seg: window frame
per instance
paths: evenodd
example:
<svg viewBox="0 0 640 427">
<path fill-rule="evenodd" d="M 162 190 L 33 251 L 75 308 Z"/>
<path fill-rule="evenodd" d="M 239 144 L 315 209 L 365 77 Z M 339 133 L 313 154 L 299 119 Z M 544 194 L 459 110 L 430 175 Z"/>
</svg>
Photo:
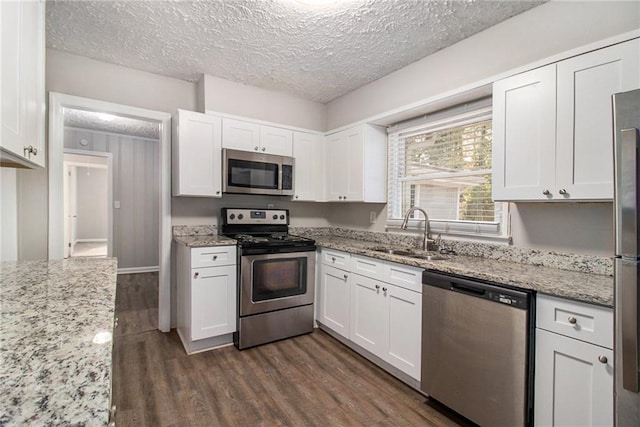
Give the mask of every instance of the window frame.
<svg viewBox="0 0 640 427">
<path fill-rule="evenodd" d="M 424 232 L 424 220 L 421 213 L 408 220 L 408 226 L 406 230 L 400 229 L 403 218 L 390 218 L 391 203 L 401 204 L 402 181 L 398 174 L 399 165 L 396 140 L 427 132 L 433 132 L 444 129 L 482 121 L 491 120 L 492 108 L 490 97 L 486 97 L 398 123 L 388 128 L 388 195 L 386 231 L 397 232 Z M 511 244 L 509 203 L 503 202 L 493 202 L 501 204 L 499 212 L 499 220 L 488 222 L 461 220 L 450 220 L 430 219 L 429 223 L 432 238 L 438 235 L 445 238 L 453 240 L 478 241 L 505 244 Z"/>
</svg>

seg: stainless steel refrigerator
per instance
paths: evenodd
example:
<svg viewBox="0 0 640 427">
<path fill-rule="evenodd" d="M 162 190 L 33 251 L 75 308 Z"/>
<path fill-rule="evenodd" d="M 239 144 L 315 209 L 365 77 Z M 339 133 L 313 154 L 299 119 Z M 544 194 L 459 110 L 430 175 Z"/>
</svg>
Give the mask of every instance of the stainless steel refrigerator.
<svg viewBox="0 0 640 427">
<path fill-rule="evenodd" d="M 614 135 L 615 221 L 616 254 L 614 267 L 615 283 L 615 339 L 614 344 L 615 362 L 614 366 L 615 376 L 614 382 L 615 394 L 615 420 L 618 427 L 640 426 L 640 382 L 639 378 L 640 354 L 639 344 L 640 316 L 639 302 L 640 264 L 640 141 L 639 133 L 640 124 L 640 89 L 613 95 Z"/>
</svg>

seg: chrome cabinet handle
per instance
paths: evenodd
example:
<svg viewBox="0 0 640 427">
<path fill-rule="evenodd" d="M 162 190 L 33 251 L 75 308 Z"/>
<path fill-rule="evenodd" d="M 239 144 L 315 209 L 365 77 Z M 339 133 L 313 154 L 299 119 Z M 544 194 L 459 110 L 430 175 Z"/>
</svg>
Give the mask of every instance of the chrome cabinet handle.
<svg viewBox="0 0 640 427">
<path fill-rule="evenodd" d="M 560 189 L 559 192 L 559 194 L 564 195 L 568 194 L 566 189 L 562 188 L 564 189 Z"/>
<path fill-rule="evenodd" d="M 27 156 L 28 154 L 29 158 L 32 153 L 35 157 L 36 154 L 37 156 L 38 150 L 31 145 L 27 147 L 24 147 L 23 149 L 24 155 Z"/>
<path fill-rule="evenodd" d="M 572 325 L 577 323 L 577 319 L 573 316 L 569 316 L 568 319 L 567 319 L 570 324 L 572 324 Z"/>
<path fill-rule="evenodd" d="M 547 189 L 546 189 L 542 191 L 542 194 L 546 196 L 550 195 L 550 191 Z"/>
<path fill-rule="evenodd" d="M 608 358 L 606 356 L 602 355 L 601 354 L 598 358 L 599 362 L 604 363 L 602 364 L 607 364 L 608 360 Z"/>
<path fill-rule="evenodd" d="M 194 274 L 194 278 L 198 278 L 199 276 L 199 272 L 195 272 Z"/>
</svg>

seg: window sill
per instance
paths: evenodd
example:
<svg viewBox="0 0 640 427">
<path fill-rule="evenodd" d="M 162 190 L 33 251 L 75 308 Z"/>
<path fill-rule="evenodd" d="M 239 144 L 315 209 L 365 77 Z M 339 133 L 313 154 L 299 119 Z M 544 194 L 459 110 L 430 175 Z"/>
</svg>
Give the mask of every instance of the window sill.
<svg viewBox="0 0 640 427">
<path fill-rule="evenodd" d="M 432 226 L 430 232 L 432 238 L 439 236 L 443 239 L 453 241 L 484 243 L 508 246 L 512 244 L 512 237 L 510 236 L 488 233 L 469 233 L 461 231 L 450 230 L 446 232 L 439 228 Z M 405 229 L 400 228 L 400 221 L 398 224 L 388 223 L 385 229 L 386 232 L 391 233 L 408 234 L 420 236 L 424 233 L 423 220 L 410 221 L 409 226 Z"/>
</svg>

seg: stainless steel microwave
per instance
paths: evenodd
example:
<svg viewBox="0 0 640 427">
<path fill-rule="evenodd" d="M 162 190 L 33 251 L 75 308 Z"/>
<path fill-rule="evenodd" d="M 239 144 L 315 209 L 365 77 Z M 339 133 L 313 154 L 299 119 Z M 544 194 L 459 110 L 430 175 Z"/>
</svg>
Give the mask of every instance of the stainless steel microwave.
<svg viewBox="0 0 640 427">
<path fill-rule="evenodd" d="M 223 192 L 230 193 L 274 195 L 293 195 L 294 159 L 291 157 L 228 149 L 223 149 Z"/>
</svg>

